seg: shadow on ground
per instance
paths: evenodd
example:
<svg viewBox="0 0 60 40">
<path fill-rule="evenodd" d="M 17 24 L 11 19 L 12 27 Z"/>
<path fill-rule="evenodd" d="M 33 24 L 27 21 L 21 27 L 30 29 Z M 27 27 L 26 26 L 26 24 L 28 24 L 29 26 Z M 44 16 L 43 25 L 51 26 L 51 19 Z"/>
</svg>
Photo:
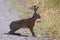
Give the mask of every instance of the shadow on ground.
<svg viewBox="0 0 60 40">
<path fill-rule="evenodd" d="M 14 35 L 18 36 L 29 37 L 28 35 L 24 35 L 17 33 L 12 34 L 8 33 L 3 33 L 6 35 Z"/>
</svg>

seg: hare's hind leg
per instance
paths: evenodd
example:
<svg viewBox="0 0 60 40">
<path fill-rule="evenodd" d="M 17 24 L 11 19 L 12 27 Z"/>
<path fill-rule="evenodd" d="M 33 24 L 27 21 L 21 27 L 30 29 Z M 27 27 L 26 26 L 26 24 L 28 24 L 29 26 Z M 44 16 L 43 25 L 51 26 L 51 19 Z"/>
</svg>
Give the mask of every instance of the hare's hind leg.
<svg viewBox="0 0 60 40">
<path fill-rule="evenodd" d="M 21 28 L 16 26 L 15 28 L 10 28 L 11 32 L 10 30 L 9 33 L 14 34 L 16 30 L 17 32 L 17 30 Z"/>
<path fill-rule="evenodd" d="M 9 31 L 10 34 L 14 34 L 15 32 L 15 30 L 13 30 Z"/>
</svg>

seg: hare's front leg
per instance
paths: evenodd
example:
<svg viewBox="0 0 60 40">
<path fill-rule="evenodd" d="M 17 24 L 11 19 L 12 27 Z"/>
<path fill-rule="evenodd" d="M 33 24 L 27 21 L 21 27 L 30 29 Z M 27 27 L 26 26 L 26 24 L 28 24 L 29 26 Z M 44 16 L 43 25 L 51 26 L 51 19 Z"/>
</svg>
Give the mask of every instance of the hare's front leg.
<svg viewBox="0 0 60 40">
<path fill-rule="evenodd" d="M 33 28 L 30 28 L 31 34 L 32 32 L 33 37 L 36 37 L 35 32 L 34 34 Z"/>
</svg>

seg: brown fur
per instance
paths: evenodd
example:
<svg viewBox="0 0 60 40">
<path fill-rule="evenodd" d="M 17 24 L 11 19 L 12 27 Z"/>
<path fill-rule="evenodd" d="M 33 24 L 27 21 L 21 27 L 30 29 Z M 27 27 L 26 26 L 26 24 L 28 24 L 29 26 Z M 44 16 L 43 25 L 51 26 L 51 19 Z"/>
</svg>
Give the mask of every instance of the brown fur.
<svg viewBox="0 0 60 40">
<path fill-rule="evenodd" d="M 35 4 L 34 9 L 34 16 L 33 14 L 32 18 L 25 19 L 14 21 L 10 24 L 10 30 L 12 30 L 8 33 L 16 33 L 14 32 L 21 28 L 29 28 L 33 36 L 35 36 L 35 34 L 33 30 L 35 23 L 36 20 L 42 17 L 36 13 L 36 12 L 38 8 Z"/>
</svg>

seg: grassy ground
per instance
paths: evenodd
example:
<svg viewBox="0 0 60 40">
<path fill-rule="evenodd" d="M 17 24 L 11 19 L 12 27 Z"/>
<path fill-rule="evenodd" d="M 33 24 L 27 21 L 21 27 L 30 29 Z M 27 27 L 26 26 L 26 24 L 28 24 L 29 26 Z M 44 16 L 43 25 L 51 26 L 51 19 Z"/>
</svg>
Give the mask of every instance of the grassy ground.
<svg viewBox="0 0 60 40">
<path fill-rule="evenodd" d="M 50 35 L 51 38 L 55 38 L 56 40 L 59 40 L 60 37 L 60 0 L 40 0 L 39 9 L 38 12 L 41 15 L 42 18 L 40 20 L 41 22 L 40 23 L 36 23 L 36 25 L 35 25 L 35 29 L 34 29 L 36 31 L 36 33 L 40 34 L 40 33 L 43 33 L 43 34 L 46 33 Z M 29 0 L 28 2 L 26 1 L 17 5 L 17 1 L 14 1 L 13 7 L 15 7 L 15 8 L 17 11 L 20 12 L 20 16 L 22 16 L 22 18 L 25 18 L 28 17 L 28 14 L 29 12 L 28 11 L 31 6 L 33 5 L 33 3 L 36 3 L 33 1 L 33 3 L 32 3 L 32 1 Z M 23 8 L 26 8 L 25 10 Z M 25 13 L 27 13 L 26 15 Z M 26 11 L 27 10 L 27 12 Z M 22 7 L 21 6 L 22 6 Z M 27 10 L 28 9 L 28 10 Z M 39 31 L 39 32 L 38 32 Z"/>
<path fill-rule="evenodd" d="M 47 33 L 52 37 L 56 38 L 56 40 L 59 40 L 60 34 L 60 26 L 59 28 L 60 24 L 60 20 L 59 22 L 60 18 L 60 1 L 59 3 L 60 0 L 47 0 L 49 1 L 44 1 L 45 4 L 44 5 L 41 9 L 42 9 L 41 13 L 42 19 L 41 18 L 42 23 L 41 21 L 41 27 L 45 33 Z M 39 10 L 39 12 L 40 12 L 40 11 Z"/>
</svg>

